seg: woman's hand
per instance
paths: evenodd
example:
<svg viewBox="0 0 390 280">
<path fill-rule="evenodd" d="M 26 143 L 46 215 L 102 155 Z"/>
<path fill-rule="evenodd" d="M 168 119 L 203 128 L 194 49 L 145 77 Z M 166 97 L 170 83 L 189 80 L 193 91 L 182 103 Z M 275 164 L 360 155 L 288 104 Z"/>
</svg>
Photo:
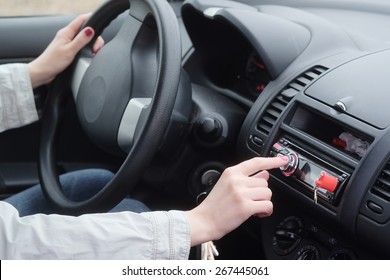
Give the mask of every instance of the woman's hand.
<svg viewBox="0 0 390 280">
<path fill-rule="evenodd" d="M 268 187 L 269 174 L 266 170 L 284 166 L 288 163 L 288 157 L 262 158 L 257 157 L 243 162 L 235 166 L 226 169 L 210 193 L 202 203 L 197 207 L 187 212 L 190 225 L 191 235 L 191 246 L 197 245 L 207 241 L 219 239 L 239 226 L 251 216 L 255 215 L 261 217 L 265 217 L 271 215 L 273 211 L 273 205 L 271 201 L 272 192 Z"/>
<path fill-rule="evenodd" d="M 72 62 L 79 51 L 87 44 L 91 41 L 94 35 L 94 30 L 90 27 L 86 27 L 79 32 L 80 28 L 91 14 L 84 14 L 79 16 L 65 27 L 59 30 L 54 38 L 42 54 L 28 65 L 31 79 L 32 87 L 35 88 L 41 85 L 49 83 L 60 73 L 66 69 Z M 100 36 L 93 45 L 93 52 L 96 53 L 99 49 L 103 47 L 104 43 L 103 39 Z"/>
</svg>

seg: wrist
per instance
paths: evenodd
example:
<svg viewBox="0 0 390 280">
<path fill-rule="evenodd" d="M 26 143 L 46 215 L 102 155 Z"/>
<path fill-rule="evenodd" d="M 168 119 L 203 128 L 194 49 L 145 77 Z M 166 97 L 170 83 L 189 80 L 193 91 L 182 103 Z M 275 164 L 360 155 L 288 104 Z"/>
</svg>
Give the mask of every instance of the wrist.
<svg viewBox="0 0 390 280">
<path fill-rule="evenodd" d="M 195 208 L 186 212 L 190 226 L 191 246 L 195 246 L 203 243 L 209 241 L 219 239 L 217 231 L 215 228 L 215 224 L 212 220 L 209 213 L 203 213 L 199 206 Z"/>
<path fill-rule="evenodd" d="M 48 83 L 52 81 L 52 77 L 46 73 L 49 73 L 37 64 L 36 59 L 28 64 L 28 68 L 32 86 L 32 88 L 35 88 Z"/>
</svg>

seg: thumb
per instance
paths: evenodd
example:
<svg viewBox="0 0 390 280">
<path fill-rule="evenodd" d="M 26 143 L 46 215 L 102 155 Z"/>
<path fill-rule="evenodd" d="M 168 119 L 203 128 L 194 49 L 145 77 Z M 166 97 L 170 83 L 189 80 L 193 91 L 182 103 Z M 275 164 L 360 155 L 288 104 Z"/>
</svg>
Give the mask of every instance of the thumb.
<svg viewBox="0 0 390 280">
<path fill-rule="evenodd" d="M 86 27 L 80 31 L 72 41 L 71 46 L 72 50 L 73 48 L 74 53 L 76 53 L 92 40 L 93 36 L 94 36 L 94 32 L 93 28 L 89 27 Z"/>
</svg>

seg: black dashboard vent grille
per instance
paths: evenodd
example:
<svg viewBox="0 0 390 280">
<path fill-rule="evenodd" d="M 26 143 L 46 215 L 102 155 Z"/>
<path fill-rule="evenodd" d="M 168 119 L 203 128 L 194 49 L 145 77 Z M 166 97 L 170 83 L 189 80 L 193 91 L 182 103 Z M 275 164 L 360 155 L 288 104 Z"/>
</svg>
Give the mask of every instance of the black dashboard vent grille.
<svg viewBox="0 0 390 280">
<path fill-rule="evenodd" d="M 373 194 L 374 194 L 388 201 L 390 201 L 390 162 L 388 162 L 378 177 L 372 189 Z"/>
<path fill-rule="evenodd" d="M 257 129 L 261 132 L 267 136 L 271 131 L 273 126 L 284 109 L 296 94 L 299 92 L 309 84 L 317 77 L 327 70 L 327 68 L 322 66 L 313 67 L 296 78 L 283 89 L 272 101 L 259 121 L 257 125 Z"/>
<path fill-rule="evenodd" d="M 273 126 L 284 109 L 288 104 L 291 99 L 294 98 L 283 94 L 285 91 L 289 91 L 289 89 L 282 91 L 282 93 L 275 97 L 270 104 L 267 109 L 258 123 L 257 128 L 259 131 L 266 135 L 268 135 L 270 132 Z"/>
</svg>

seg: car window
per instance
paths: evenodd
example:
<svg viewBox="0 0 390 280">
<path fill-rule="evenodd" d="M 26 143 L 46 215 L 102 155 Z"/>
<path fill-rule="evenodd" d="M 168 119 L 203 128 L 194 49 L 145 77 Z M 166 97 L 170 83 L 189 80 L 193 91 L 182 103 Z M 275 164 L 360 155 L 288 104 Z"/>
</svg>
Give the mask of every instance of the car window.
<svg viewBox="0 0 390 280">
<path fill-rule="evenodd" d="M 85 0 L 81 1 L 59 0 L 0 0 L 0 16 L 19 16 L 42 15 L 62 14 L 71 13 L 80 13 L 91 12 L 95 10 L 104 0 Z"/>
</svg>

